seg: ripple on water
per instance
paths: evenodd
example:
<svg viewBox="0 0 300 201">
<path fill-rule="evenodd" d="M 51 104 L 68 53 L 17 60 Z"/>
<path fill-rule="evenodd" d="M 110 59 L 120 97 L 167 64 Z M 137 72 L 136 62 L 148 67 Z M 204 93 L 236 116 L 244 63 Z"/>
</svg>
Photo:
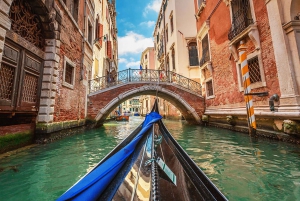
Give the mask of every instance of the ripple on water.
<svg viewBox="0 0 300 201">
<path fill-rule="evenodd" d="M 268 140 L 252 139 L 247 135 L 221 129 L 188 125 L 180 121 L 165 121 L 167 127 L 175 138 L 197 164 L 223 193 L 231 200 L 239 201 L 252 200 L 266 201 L 275 200 L 300 200 L 300 152 L 299 146 Z M 96 130 L 87 131 L 80 135 L 71 136 L 49 144 L 36 146 L 13 153 L 6 157 L 0 157 L 0 168 L 4 169 L 0 174 L 0 200 L 10 201 L 19 200 L 25 201 L 44 200 L 54 200 L 59 196 L 92 168 L 108 153 L 133 130 L 137 127 L 142 120 L 134 119 L 128 123 L 121 123 L 111 122 Z M 18 171 L 14 171 L 11 167 L 17 166 Z"/>
</svg>

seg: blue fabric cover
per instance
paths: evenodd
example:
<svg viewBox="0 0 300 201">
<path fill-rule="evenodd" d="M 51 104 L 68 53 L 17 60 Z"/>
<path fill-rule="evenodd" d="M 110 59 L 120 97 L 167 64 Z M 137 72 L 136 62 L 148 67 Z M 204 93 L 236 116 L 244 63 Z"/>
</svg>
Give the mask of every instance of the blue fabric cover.
<svg viewBox="0 0 300 201">
<path fill-rule="evenodd" d="M 100 165 L 88 174 L 77 183 L 71 188 L 58 198 L 57 201 L 70 200 L 78 200 L 82 201 L 83 200 L 88 201 L 95 200 L 99 197 L 116 174 L 121 168 L 125 162 L 128 157 L 132 154 L 137 144 L 142 137 L 148 130 L 153 124 L 162 118 L 157 112 L 152 112 L 147 115 L 145 119 L 141 130 L 132 141 L 114 155 L 105 161 Z"/>
</svg>

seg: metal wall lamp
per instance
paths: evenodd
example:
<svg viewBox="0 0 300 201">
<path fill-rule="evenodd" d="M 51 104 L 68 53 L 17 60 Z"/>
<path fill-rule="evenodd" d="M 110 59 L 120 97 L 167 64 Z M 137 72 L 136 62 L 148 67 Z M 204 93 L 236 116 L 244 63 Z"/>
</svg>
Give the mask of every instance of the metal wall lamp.
<svg viewBox="0 0 300 201">
<path fill-rule="evenodd" d="M 93 45 L 97 43 L 98 41 L 102 39 L 105 43 L 107 40 L 107 36 L 105 35 L 102 36 L 100 36 L 100 37 L 95 39 Z"/>
</svg>

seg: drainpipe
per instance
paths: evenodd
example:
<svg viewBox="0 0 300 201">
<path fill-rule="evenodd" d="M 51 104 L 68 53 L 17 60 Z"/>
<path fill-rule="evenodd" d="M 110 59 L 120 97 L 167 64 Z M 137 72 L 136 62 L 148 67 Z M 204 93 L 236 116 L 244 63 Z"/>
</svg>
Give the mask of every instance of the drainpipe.
<svg viewBox="0 0 300 201">
<path fill-rule="evenodd" d="M 275 111 L 274 102 L 274 101 L 278 101 L 279 100 L 279 96 L 276 94 L 275 94 L 270 97 L 269 102 L 270 111 Z"/>
<path fill-rule="evenodd" d="M 84 76 L 84 67 L 83 69 L 84 63 L 85 47 L 85 39 L 86 23 L 86 0 L 85 0 L 84 7 L 84 21 L 83 26 L 84 24 L 83 30 L 83 34 L 82 49 L 82 59 L 81 63 L 80 76 L 80 81 L 82 81 Z"/>
<path fill-rule="evenodd" d="M 83 28 L 82 45 L 82 59 L 80 67 L 80 81 L 83 81 L 84 77 L 84 64 L 85 48 L 85 39 L 86 23 L 86 2 L 87 4 L 86 0 L 85 0 L 84 5 L 84 19 Z M 88 100 L 87 99 L 87 95 L 85 95 L 85 111 L 84 114 L 86 118 L 87 115 L 87 104 Z M 89 88 L 88 90 L 89 85 L 87 85 L 86 88 L 86 93 L 88 93 Z M 78 111 L 79 115 L 78 119 L 80 119 L 80 111 Z M 78 92 L 80 95 L 80 90 Z"/>
</svg>

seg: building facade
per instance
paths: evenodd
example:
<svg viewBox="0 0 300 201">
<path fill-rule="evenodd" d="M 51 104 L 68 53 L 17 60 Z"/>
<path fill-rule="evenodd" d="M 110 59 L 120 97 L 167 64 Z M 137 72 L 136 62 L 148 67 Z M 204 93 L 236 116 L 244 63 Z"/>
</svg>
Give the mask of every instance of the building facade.
<svg viewBox="0 0 300 201">
<path fill-rule="evenodd" d="M 182 0 L 170 1 L 163 0 L 161 6 L 157 21 L 155 27 L 153 35 L 154 39 L 155 55 L 155 65 L 157 69 L 175 72 L 193 80 L 199 81 L 198 54 L 197 50 L 196 35 L 196 28 L 194 25 L 196 21 L 194 14 L 194 5 L 192 1 L 186 1 Z"/>
<path fill-rule="evenodd" d="M 298 93 L 299 79 L 297 80 L 297 66 L 299 66 L 299 46 L 297 42 L 297 34 L 298 24 L 299 2 L 293 1 L 279 1 L 233 0 L 215 1 L 194 0 L 195 14 L 197 18 L 197 42 L 199 57 L 200 80 L 206 101 L 206 111 L 203 120 L 211 123 L 225 126 L 228 125 L 232 128 L 237 125 L 247 127 L 248 123 L 246 103 L 250 96 L 243 96 L 251 90 L 256 124 L 258 130 L 280 131 L 285 132 L 285 123 L 295 120 L 299 120 L 299 101 L 297 101 Z M 242 76 L 247 74 L 241 69 L 246 64 L 240 60 L 241 47 L 245 47 L 248 69 L 248 78 L 251 84 L 248 86 Z M 278 2 L 284 2 L 280 6 Z"/>
<path fill-rule="evenodd" d="M 117 38 L 116 15 L 116 5 L 114 0 L 113 1 L 107 0 L 97 1 L 95 3 L 95 21 L 93 53 L 93 67 L 91 73 L 90 78 L 96 80 L 101 77 L 107 76 L 107 81 L 113 81 L 114 77 L 115 77 L 118 70 L 118 63 Z"/>
<path fill-rule="evenodd" d="M 38 0 L 29 1 L 21 0 L 1 1 L 0 30 L 0 118 L 1 134 L 22 133 L 27 135 L 25 144 L 32 140 L 34 133 L 40 135 L 78 126 L 84 125 L 87 108 L 88 81 L 91 77 L 95 59 L 93 47 L 95 39 L 96 20 L 100 15 L 95 9 L 94 1 L 86 0 L 48 0 L 44 1 Z M 106 29 L 110 30 L 107 41 L 113 41 L 116 31 L 114 1 L 107 1 L 108 16 L 113 15 L 109 20 L 114 22 Z M 116 42 L 111 42 L 113 49 L 106 48 L 111 52 L 112 58 L 117 55 Z M 100 5 L 97 1 L 97 10 Z"/>
</svg>

